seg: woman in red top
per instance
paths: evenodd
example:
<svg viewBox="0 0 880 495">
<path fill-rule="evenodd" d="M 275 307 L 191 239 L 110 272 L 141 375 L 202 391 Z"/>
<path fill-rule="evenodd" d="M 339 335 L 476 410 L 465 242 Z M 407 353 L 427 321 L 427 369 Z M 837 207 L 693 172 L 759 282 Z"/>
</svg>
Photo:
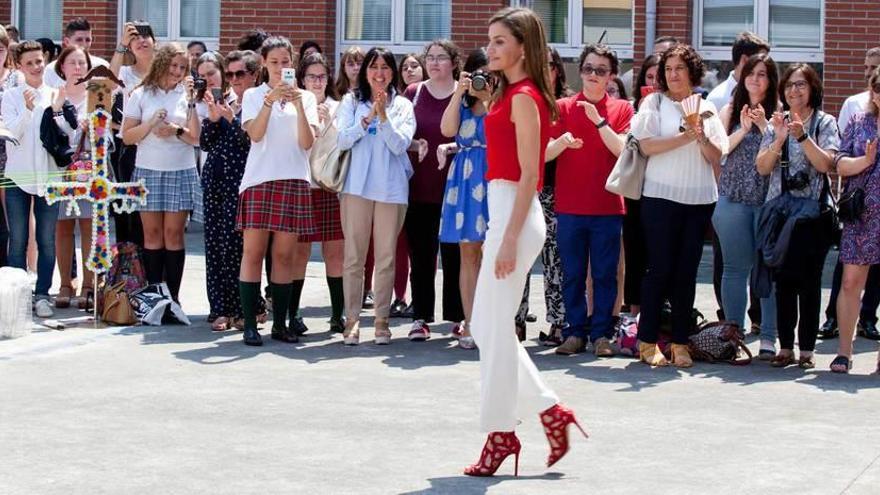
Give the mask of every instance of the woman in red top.
<svg viewBox="0 0 880 495">
<path fill-rule="evenodd" d="M 488 169 L 487 173 L 489 222 L 483 249 L 483 260 L 478 278 L 472 320 L 472 334 L 480 350 L 482 391 L 481 396 L 481 428 L 489 434 L 479 461 L 465 469 L 465 474 L 475 476 L 491 476 L 509 455 L 514 455 L 518 463 L 520 444 L 513 430 L 519 421 L 518 413 L 531 412 L 538 413 L 552 449 L 547 463 L 550 467 L 568 452 L 567 426 L 577 422 L 572 411 L 562 406 L 556 394 L 543 383 L 536 368 L 514 333 L 513 322 L 529 270 L 542 248 L 546 234 L 546 227 L 536 192 L 540 190 L 545 148 L 549 140 L 551 118 L 557 118 L 554 95 L 549 86 L 546 38 L 541 20 L 531 10 L 523 8 L 508 8 L 500 11 L 490 20 L 488 53 L 489 65 L 500 83 L 485 121 Z"/>
</svg>

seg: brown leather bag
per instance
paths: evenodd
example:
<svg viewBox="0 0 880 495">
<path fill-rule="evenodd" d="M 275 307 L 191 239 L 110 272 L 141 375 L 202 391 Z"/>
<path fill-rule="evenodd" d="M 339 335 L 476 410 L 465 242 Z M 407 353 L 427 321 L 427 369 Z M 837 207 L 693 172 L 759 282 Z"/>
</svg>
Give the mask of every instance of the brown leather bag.
<svg viewBox="0 0 880 495">
<path fill-rule="evenodd" d="M 130 303 L 129 297 L 125 290 L 125 281 L 121 281 L 110 287 L 105 288 L 103 292 L 103 309 L 101 313 L 101 318 L 105 323 L 113 325 L 127 326 L 134 325 L 137 321 L 134 311 Z"/>
<path fill-rule="evenodd" d="M 752 360 L 752 354 L 743 341 L 743 334 L 739 327 L 736 323 L 728 321 L 721 321 L 702 324 L 696 333 L 690 336 L 689 350 L 694 359 L 711 362 L 725 362 L 737 366 L 748 365 Z"/>
</svg>

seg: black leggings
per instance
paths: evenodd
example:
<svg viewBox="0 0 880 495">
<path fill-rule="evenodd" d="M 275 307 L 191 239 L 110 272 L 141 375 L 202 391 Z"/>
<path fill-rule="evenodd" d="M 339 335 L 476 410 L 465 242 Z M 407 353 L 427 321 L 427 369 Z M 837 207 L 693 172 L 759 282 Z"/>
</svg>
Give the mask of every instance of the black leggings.
<svg viewBox="0 0 880 495">
<path fill-rule="evenodd" d="M 642 297 L 642 285 L 647 261 L 645 236 L 641 220 L 641 200 L 625 199 L 626 213 L 623 223 L 623 235 L 625 266 L 624 291 L 624 305 L 640 305 Z"/>
<path fill-rule="evenodd" d="M 826 216 L 821 218 L 798 223 L 793 230 L 783 266 L 775 274 L 777 310 L 777 326 L 781 349 L 793 350 L 794 346 L 796 325 L 799 350 L 812 352 L 815 348 L 819 325 L 822 272 L 826 255 L 830 246 Z"/>
</svg>

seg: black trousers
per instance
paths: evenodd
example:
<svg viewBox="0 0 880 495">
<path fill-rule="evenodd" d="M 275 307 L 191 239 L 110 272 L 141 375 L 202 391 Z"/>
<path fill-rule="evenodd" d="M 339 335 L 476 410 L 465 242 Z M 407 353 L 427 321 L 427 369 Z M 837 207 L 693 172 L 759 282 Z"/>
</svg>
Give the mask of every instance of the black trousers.
<svg viewBox="0 0 880 495">
<path fill-rule="evenodd" d="M 0 267 L 7 266 L 8 262 L 8 252 L 9 230 L 6 220 L 5 209 L 4 205 L 0 203 Z M 3 186 L 4 180 L 0 177 L 0 186 Z"/>
<path fill-rule="evenodd" d="M 458 244 L 439 243 L 439 232 L 441 213 L 441 204 L 410 202 L 407 209 L 404 225 L 410 248 L 410 279 L 414 320 L 423 320 L 431 323 L 434 319 L 435 297 L 435 281 L 438 249 L 440 253 L 443 272 L 442 303 L 442 317 L 444 321 L 459 322 L 464 320 L 464 316 L 459 287 L 460 253 Z"/>
<path fill-rule="evenodd" d="M 641 305 L 642 284 L 647 265 L 646 243 L 641 217 L 641 200 L 625 199 L 626 213 L 623 223 L 623 238 L 625 263 L 624 294 L 624 305 Z"/>
<path fill-rule="evenodd" d="M 643 197 L 641 210 L 643 230 L 647 243 L 647 267 L 642 286 L 641 314 L 638 334 L 639 340 L 648 343 L 656 343 L 659 336 L 661 310 L 665 299 L 669 298 L 672 308 L 673 343 L 687 345 L 692 322 L 692 313 L 695 296 L 697 273 L 702 255 L 703 239 L 713 211 L 713 205 L 687 205 L 663 199 Z"/>
<path fill-rule="evenodd" d="M 821 218 L 798 223 L 793 230 L 783 266 L 776 273 L 777 326 L 781 349 L 794 349 L 795 327 L 797 327 L 799 350 L 814 351 L 819 325 L 822 269 L 830 244 L 826 216 Z"/>
<path fill-rule="evenodd" d="M 863 322 L 872 322 L 876 323 L 878 320 L 877 314 L 878 306 L 880 306 L 880 265 L 872 265 L 869 270 L 865 287 L 861 302 L 860 314 L 859 319 Z M 836 304 L 842 283 L 843 265 L 839 260 L 839 254 L 838 259 L 834 269 L 830 300 L 825 311 L 826 318 L 831 319 L 836 319 L 837 315 L 836 310 Z"/>
<path fill-rule="evenodd" d="M 111 214 L 114 218 L 116 237 L 116 242 L 132 242 L 143 248 L 144 244 L 143 228 L 138 211 L 127 213 L 116 213 L 115 209 L 111 207 Z M 115 179 L 119 182 L 129 182 L 134 174 L 137 146 L 125 146 L 120 139 L 116 138 L 115 143 L 115 149 L 111 160 Z"/>
</svg>

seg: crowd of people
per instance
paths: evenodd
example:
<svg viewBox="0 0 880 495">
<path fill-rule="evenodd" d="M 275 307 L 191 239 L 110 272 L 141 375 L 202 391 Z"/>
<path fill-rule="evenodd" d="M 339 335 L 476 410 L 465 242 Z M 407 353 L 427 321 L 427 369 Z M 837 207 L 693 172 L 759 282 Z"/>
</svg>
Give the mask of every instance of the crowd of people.
<svg viewBox="0 0 880 495">
<path fill-rule="evenodd" d="M 287 38 L 256 29 L 243 34 L 235 50 L 223 55 L 198 42 L 158 44 L 149 23 L 126 22 L 111 61 L 89 54 L 93 34 L 86 18 L 68 22 L 59 54 L 37 41 L 17 41 L 13 28 L 0 32 L 2 124 L 17 140 L 0 149 L 3 174 L 0 264 L 36 270 L 35 314 L 48 318 L 56 307 L 92 308 L 96 289 L 86 265 L 76 263 L 73 234 L 78 226 L 84 254 L 91 241 L 91 209 L 83 200 L 77 214 L 47 203 L 40 188 L 68 165 L 40 140 L 47 126 L 67 136 L 76 155 L 88 152 L 85 85 L 77 82 L 93 67 L 106 66 L 123 82 L 114 111 L 113 173 L 117 180 L 142 180 L 151 193 L 136 213 L 114 215 L 116 241 L 138 244 L 148 283 L 165 282 L 176 301 L 185 275 L 185 229 L 190 220 L 204 222 L 209 321 L 213 331 L 242 330 L 245 345 L 262 345 L 258 326 L 272 313 L 271 338 L 293 344 L 308 330 L 299 312 L 311 242 L 320 242 L 331 306 L 329 326 L 348 345 L 360 344 L 362 309 L 374 309 L 374 343 L 391 343 L 390 318 L 411 317 L 410 341 L 428 341 L 435 323 L 437 267 L 442 267 L 441 315 L 462 349 L 482 348 L 489 328 L 508 328 L 522 342 L 530 315 L 528 277 L 481 295 L 477 288 L 534 254 L 541 256 L 548 327 L 539 340 L 563 356 L 592 350 L 599 358 L 616 355 L 615 332 L 623 318 L 638 318 L 639 359 L 653 366 L 692 366 L 688 343 L 693 329 L 696 276 L 708 231 L 712 237 L 718 317 L 760 335 L 759 357 L 778 367 L 813 368 L 816 338 L 841 337 L 832 372 L 850 371 L 854 333 L 880 341 L 876 313 L 880 297 L 880 167 L 876 167 L 880 85 L 880 46 L 865 53 L 866 90 L 847 100 L 838 118 L 824 112 L 821 76 L 811 64 L 777 64 L 765 39 L 743 32 L 733 42 L 730 76 L 709 92 L 702 89 L 706 67 L 697 50 L 670 37 L 657 38 L 653 53 L 625 75 L 615 51 L 600 43 L 585 46 L 577 61 L 581 91 L 570 90 L 560 54 L 543 44 L 538 63 L 525 57 L 526 72 L 544 75 L 533 82 L 546 104 L 550 125 L 531 130 L 547 141 L 538 151 L 522 147 L 523 126 L 501 132 L 500 118 L 519 119 L 512 83 L 487 47 L 464 53 L 450 40 L 431 40 L 421 52 L 398 57 L 383 47 L 346 49 L 339 58 L 336 72 L 318 44 L 310 40 L 297 47 Z M 630 138 L 648 159 L 641 199 L 625 199 L 606 190 L 606 181 Z M 523 190 L 505 184 L 505 168 L 517 162 L 512 153 L 540 153 L 540 167 L 535 170 L 536 203 L 522 202 Z M 841 247 L 825 323 L 820 326 L 821 273 L 830 247 Z M 316 183 L 314 172 L 345 155 L 347 172 L 337 190 Z M 767 225 L 784 210 L 785 234 L 767 245 Z M 700 93 L 697 121 L 686 119 L 680 102 Z M 477 309 L 483 304 L 503 315 L 512 304 L 511 322 L 495 322 Z M 840 223 L 835 204 L 850 207 L 861 197 L 861 209 Z M 62 281 L 53 301 L 49 294 L 56 266 Z M 505 224 L 518 222 L 521 230 L 505 233 Z M 517 42 L 529 47 L 536 33 Z"/>
</svg>

